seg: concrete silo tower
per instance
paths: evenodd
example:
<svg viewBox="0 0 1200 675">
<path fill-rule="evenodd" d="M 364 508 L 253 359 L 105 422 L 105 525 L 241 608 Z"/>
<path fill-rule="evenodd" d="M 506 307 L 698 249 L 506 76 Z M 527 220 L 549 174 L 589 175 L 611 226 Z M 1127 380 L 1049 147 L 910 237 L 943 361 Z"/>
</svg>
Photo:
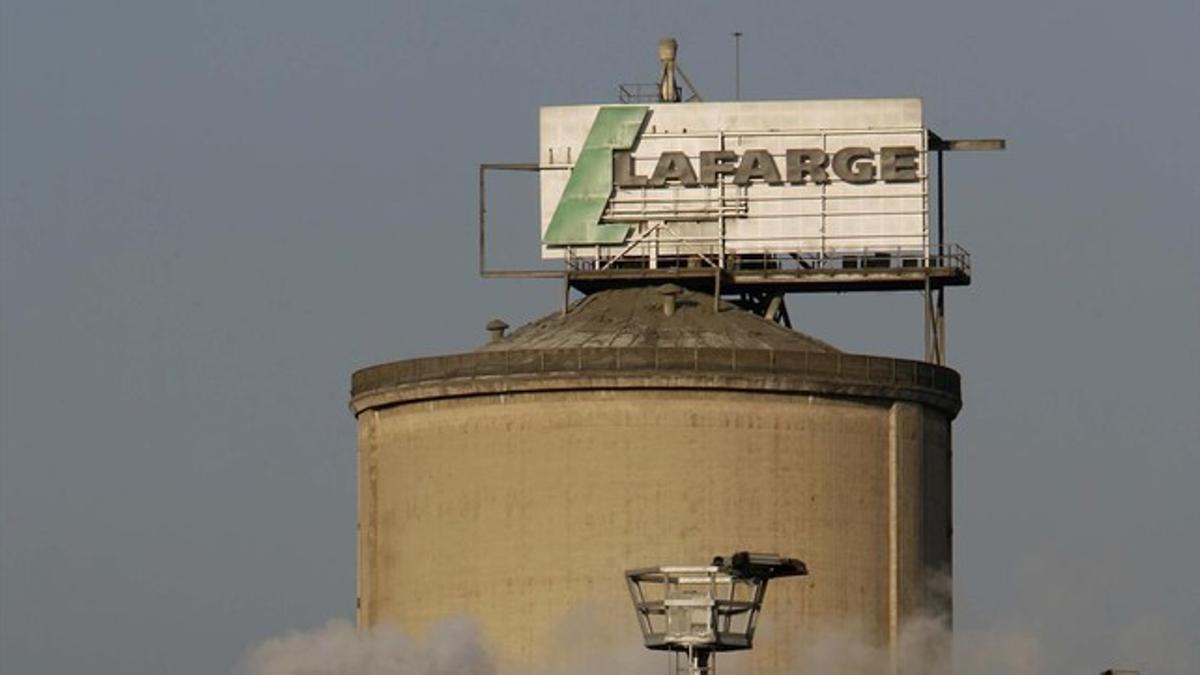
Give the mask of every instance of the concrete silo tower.
<svg viewBox="0 0 1200 675">
<path fill-rule="evenodd" d="M 504 663 L 528 665 L 547 658 L 561 624 L 582 607 L 597 625 L 617 626 L 629 645 L 638 643 L 621 571 L 671 562 L 705 561 L 716 551 L 779 551 L 804 559 L 810 575 L 775 588 L 762 617 L 770 627 L 748 661 L 752 674 L 782 673 L 814 634 L 852 626 L 883 649 L 896 644 L 904 619 L 923 612 L 948 613 L 951 548 L 951 423 L 961 406 L 959 374 L 944 366 L 943 290 L 970 282 L 970 258 L 943 237 L 940 183 L 942 151 L 1002 147 L 999 141 L 946 141 L 924 127 L 920 99 L 657 103 L 661 86 L 622 86 L 622 105 L 543 107 L 539 160 L 529 164 L 483 165 L 480 170 L 480 268 L 484 276 L 559 277 L 568 291 L 562 310 L 507 333 L 503 321 L 488 324 L 492 339 L 473 352 L 381 364 L 354 373 L 351 406 L 359 425 L 359 623 L 365 627 L 391 622 L 413 632 L 454 614 L 476 617 Z M 921 292 L 926 320 L 926 361 L 851 354 L 792 329 L 784 301 L 786 293 L 865 291 Z M 541 189 L 541 255 L 558 267 L 529 271 L 495 271 L 486 265 L 486 173 L 506 169 L 538 172 Z M 570 288 L 586 296 L 567 306 Z"/>
<path fill-rule="evenodd" d="M 544 659 L 555 629 L 576 606 L 589 605 L 637 638 L 618 571 L 659 560 L 702 560 L 721 549 L 784 550 L 802 553 L 814 575 L 775 589 L 765 619 L 772 631 L 753 654 L 757 673 L 775 672 L 794 655 L 790 650 L 823 627 L 858 625 L 882 645 L 892 641 L 903 617 L 947 601 L 928 582 L 951 562 L 950 423 L 959 408 L 959 378 L 953 370 L 926 363 L 850 354 L 727 304 L 714 311 L 712 296 L 695 292 L 663 295 L 658 286 L 603 291 L 582 299 L 565 315 L 556 313 L 469 353 L 384 364 L 359 371 L 353 378 L 353 408 L 359 423 L 360 624 L 395 623 L 414 631 L 446 616 L 473 615 L 506 658 L 526 663 Z"/>
</svg>

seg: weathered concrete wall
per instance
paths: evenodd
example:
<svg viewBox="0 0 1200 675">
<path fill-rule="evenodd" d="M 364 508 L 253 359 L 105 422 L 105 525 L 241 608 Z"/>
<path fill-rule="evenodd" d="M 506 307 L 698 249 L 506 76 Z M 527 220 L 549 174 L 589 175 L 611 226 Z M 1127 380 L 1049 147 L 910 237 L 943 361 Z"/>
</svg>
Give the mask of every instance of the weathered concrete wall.
<svg viewBox="0 0 1200 675">
<path fill-rule="evenodd" d="M 359 407 L 359 622 L 367 626 L 390 621 L 417 632 L 439 618 L 462 613 L 476 618 L 507 661 L 518 664 L 544 659 L 552 633 L 577 606 L 595 609 L 600 625 L 621 627 L 624 641 L 641 641 L 621 574 L 626 568 L 669 563 L 701 563 L 736 550 L 774 551 L 806 560 L 812 575 L 771 584 L 759 642 L 749 660 L 752 674 L 779 673 L 819 627 L 858 625 L 880 645 L 896 640 L 898 624 L 906 615 L 942 602 L 925 584 L 930 574 L 950 564 L 949 417 L 945 412 L 920 403 L 874 398 L 689 388 L 528 391 L 520 393 L 385 400 Z"/>
</svg>

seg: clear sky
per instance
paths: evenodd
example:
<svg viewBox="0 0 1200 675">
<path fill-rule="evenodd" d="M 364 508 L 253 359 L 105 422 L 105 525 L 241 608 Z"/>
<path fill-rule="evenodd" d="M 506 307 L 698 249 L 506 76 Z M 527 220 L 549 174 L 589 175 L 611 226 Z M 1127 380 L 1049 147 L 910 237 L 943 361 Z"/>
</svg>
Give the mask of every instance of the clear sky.
<svg viewBox="0 0 1200 675">
<path fill-rule="evenodd" d="M 975 286 L 948 293 L 950 363 L 964 374 L 965 407 L 955 426 L 956 627 L 964 632 L 1019 628 L 1036 640 L 1048 669 L 1092 674 L 1119 660 L 1154 674 L 1200 672 L 1200 356 L 1200 186 L 1200 4 L 1194 1 L 784 2 L 441 2 L 274 0 L 5 0 L 0 6 L 0 672 L 207 675 L 227 672 L 245 649 L 268 636 L 352 614 L 354 598 L 354 423 L 346 408 L 350 372 L 386 360 L 468 349 L 484 341 L 484 322 L 499 315 L 514 325 L 554 308 L 561 289 L 553 282 L 483 282 L 474 272 L 475 170 L 483 161 L 533 161 L 540 104 L 613 101 L 616 82 L 653 80 L 657 38 L 676 35 L 684 68 L 709 100 L 733 97 L 733 30 L 742 30 L 743 98 L 923 96 L 929 125 L 949 137 L 1004 136 L 1008 152 L 948 156 L 949 236 L 974 254 Z M 907 295 L 792 298 L 795 326 L 848 350 L 914 357 L 920 355 L 920 300 Z M 512 224 L 507 259 L 532 261 L 537 246 L 533 182 L 513 181 L 495 216 Z"/>
</svg>

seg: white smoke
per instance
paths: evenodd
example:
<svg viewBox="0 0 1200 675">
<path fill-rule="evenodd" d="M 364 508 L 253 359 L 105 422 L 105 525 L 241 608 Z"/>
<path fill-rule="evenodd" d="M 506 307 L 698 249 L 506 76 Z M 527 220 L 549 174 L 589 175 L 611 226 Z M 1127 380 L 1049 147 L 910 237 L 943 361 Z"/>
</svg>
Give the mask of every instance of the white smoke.
<svg viewBox="0 0 1200 675">
<path fill-rule="evenodd" d="M 864 631 L 849 629 L 823 631 L 813 636 L 800 650 L 796 665 L 789 669 L 789 673 L 836 673 L 840 675 L 877 675 L 887 673 L 930 675 L 1040 675 L 1047 672 L 1042 668 L 1037 640 L 1026 634 L 997 629 L 983 632 L 951 631 L 947 621 L 940 617 L 917 617 L 907 621 L 900 627 L 895 650 L 888 649 L 871 641 Z"/>
<path fill-rule="evenodd" d="M 321 628 L 272 638 L 252 649 L 234 671 L 234 675 L 512 675 L 533 673 L 537 675 L 611 675 L 660 675 L 667 670 L 667 654 L 646 652 L 636 632 L 597 624 L 588 608 L 579 608 L 556 627 L 550 643 L 558 646 L 535 667 L 497 667 L 473 622 L 466 619 L 452 619 L 437 624 L 420 640 L 389 627 L 358 630 L 347 619 L 332 620 Z M 960 673 L 1031 675 L 1038 671 L 1022 664 L 1027 645 L 996 644 L 990 653 L 975 655 L 994 661 L 994 668 L 979 669 L 985 663 L 976 659 L 971 668 L 955 670 L 946 652 L 938 650 L 949 636 L 943 621 L 912 621 L 902 632 L 899 649 L 895 653 L 900 672 L 933 675 Z M 871 645 L 857 631 L 837 631 L 815 636 L 802 652 L 798 664 L 786 670 L 791 673 L 881 674 L 890 672 L 892 652 Z M 745 672 L 746 655 L 730 654 L 720 657 L 721 671 L 733 675 Z"/>
<path fill-rule="evenodd" d="M 794 660 L 776 675 L 1058 675 L 1062 673 L 1096 675 L 1108 667 L 1139 667 L 1144 675 L 1190 675 L 1199 672 L 1200 630 L 1165 617 L 1131 617 L 1117 624 L 1096 621 L 1090 602 L 1078 599 L 1080 589 L 1063 581 L 1059 586 L 1071 589 L 1072 603 L 1053 593 L 1045 593 L 1046 602 L 1027 605 L 981 628 L 956 626 L 953 631 L 941 617 L 911 618 L 899 630 L 896 650 L 888 650 L 869 639 L 870 631 L 845 628 L 815 632 L 793 647 Z M 234 675 L 567 675 L 661 675 L 667 671 L 667 655 L 644 650 L 634 619 L 613 626 L 596 618 L 606 613 L 582 604 L 561 621 L 546 639 L 554 648 L 534 665 L 506 663 L 488 646 L 473 622 L 462 617 L 443 621 L 418 638 L 387 627 L 359 631 L 347 620 L 335 620 L 318 629 L 273 638 L 252 649 L 234 671 Z M 749 654 L 728 653 L 718 656 L 720 673 L 728 675 L 748 673 Z M 762 624 L 756 643 L 761 645 L 775 638 L 769 622 Z"/>
<path fill-rule="evenodd" d="M 631 606 L 625 621 L 613 622 L 610 616 L 592 603 L 579 603 L 554 628 L 549 637 L 552 648 L 544 662 L 531 670 L 534 675 L 662 675 L 667 672 L 667 654 L 660 652 L 650 652 L 644 648 L 641 634 Z M 501 667 L 501 675 L 523 675 L 531 671 L 527 668 L 522 672 Z M 608 616 L 610 620 L 599 618 Z"/>
<path fill-rule="evenodd" d="M 253 649 L 234 670 L 234 675 L 493 675 L 495 670 L 474 624 L 466 619 L 451 619 L 438 623 L 419 641 L 393 628 L 381 627 L 360 631 L 346 619 L 337 619 L 316 630 L 292 633 L 268 640 Z"/>
</svg>

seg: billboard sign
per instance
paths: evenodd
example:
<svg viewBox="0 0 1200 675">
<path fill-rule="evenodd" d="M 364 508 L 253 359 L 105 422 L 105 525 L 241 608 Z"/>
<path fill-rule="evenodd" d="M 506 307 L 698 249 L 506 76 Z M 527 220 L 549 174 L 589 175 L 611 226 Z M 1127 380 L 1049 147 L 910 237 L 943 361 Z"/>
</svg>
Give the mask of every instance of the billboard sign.
<svg viewBox="0 0 1200 675">
<path fill-rule="evenodd" d="M 540 114 L 541 237 L 543 258 L 679 255 L 750 254 L 811 256 L 925 250 L 928 242 L 928 145 L 920 98 L 563 106 L 542 107 Z"/>
</svg>

